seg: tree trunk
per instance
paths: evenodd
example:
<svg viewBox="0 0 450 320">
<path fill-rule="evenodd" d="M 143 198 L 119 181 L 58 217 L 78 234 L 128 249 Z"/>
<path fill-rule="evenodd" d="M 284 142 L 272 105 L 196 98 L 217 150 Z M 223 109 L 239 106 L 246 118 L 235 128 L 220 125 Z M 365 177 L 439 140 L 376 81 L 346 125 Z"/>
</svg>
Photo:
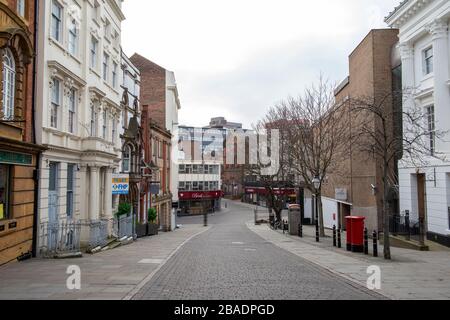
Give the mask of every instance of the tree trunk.
<svg viewBox="0 0 450 320">
<path fill-rule="evenodd" d="M 321 195 L 321 193 L 319 193 L 318 198 L 318 202 L 317 200 L 318 205 L 319 223 L 319 227 L 320 237 L 325 237 L 324 217 L 323 214 L 323 205 Z"/>
<path fill-rule="evenodd" d="M 387 167 L 385 166 L 384 188 L 383 193 L 383 210 L 384 224 L 383 228 L 384 238 L 384 258 L 387 260 L 391 260 L 390 239 L 390 231 L 389 210 L 389 204 L 387 200 L 389 196 L 389 186 L 387 182 Z"/>
</svg>

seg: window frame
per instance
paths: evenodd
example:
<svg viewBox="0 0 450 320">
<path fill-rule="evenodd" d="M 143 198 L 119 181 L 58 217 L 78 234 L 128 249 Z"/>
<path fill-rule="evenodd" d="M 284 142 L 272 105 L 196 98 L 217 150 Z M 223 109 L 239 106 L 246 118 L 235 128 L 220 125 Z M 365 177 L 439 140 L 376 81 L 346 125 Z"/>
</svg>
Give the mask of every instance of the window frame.
<svg viewBox="0 0 450 320">
<path fill-rule="evenodd" d="M 102 77 L 105 82 L 108 82 L 109 76 L 109 64 L 110 56 L 105 51 L 103 54 L 103 61 L 102 65 L 103 71 Z"/>
<path fill-rule="evenodd" d="M 71 55 L 76 57 L 78 56 L 78 52 L 79 34 L 76 21 L 75 19 L 71 19 L 70 27 L 68 29 L 68 51 Z"/>
<path fill-rule="evenodd" d="M 68 218 L 72 219 L 74 216 L 74 195 L 75 185 L 76 175 L 75 171 L 76 165 L 74 164 L 68 164 L 67 167 L 67 174 L 66 178 L 67 178 L 66 199 L 66 214 Z"/>
<path fill-rule="evenodd" d="M 51 9 L 51 17 L 50 28 L 51 30 L 50 35 L 53 40 L 58 42 L 61 43 L 63 42 L 63 28 L 62 28 L 64 21 L 64 8 L 62 4 L 58 1 L 56 0 L 52 0 Z M 55 7 L 58 7 L 60 10 L 59 15 L 60 13 L 59 17 L 56 16 L 54 10 Z M 54 25 L 55 20 L 55 18 L 58 24 L 58 28 L 56 29 Z M 56 33 L 58 34 L 54 34 L 54 30 Z"/>
<path fill-rule="evenodd" d="M 428 137 L 429 141 L 430 155 L 434 157 L 436 150 L 436 131 L 435 110 L 435 106 L 433 105 L 429 105 L 425 107 L 426 111 L 427 125 Z"/>
<path fill-rule="evenodd" d="M 22 17 L 22 18 L 26 18 L 26 1 L 24 0 L 17 0 L 17 4 L 16 2 L 17 7 L 17 11 L 18 15 Z"/>
<path fill-rule="evenodd" d="M 114 89 L 117 88 L 117 80 L 118 76 L 117 72 L 118 70 L 118 66 L 117 62 L 113 61 L 112 74 L 112 86 Z"/>
<path fill-rule="evenodd" d="M 56 129 L 58 129 L 59 121 L 59 112 L 61 105 L 61 81 L 59 78 L 55 77 L 53 79 L 53 84 L 51 88 L 50 111 L 50 127 Z M 57 87 L 57 93 L 55 96 L 55 91 Z M 57 101 L 55 101 L 56 96 L 57 97 Z"/>
<path fill-rule="evenodd" d="M 96 70 L 98 65 L 98 49 L 99 41 L 95 36 L 91 35 L 90 50 L 90 67 L 91 69 Z"/>
<path fill-rule="evenodd" d="M 433 74 L 434 70 L 434 50 L 433 46 L 429 46 L 422 51 L 422 55 L 423 65 L 424 76 L 429 76 L 427 75 Z M 429 52 L 431 52 L 431 55 L 427 56 L 428 51 Z"/>
<path fill-rule="evenodd" d="M 104 109 L 102 113 L 102 138 L 105 140 L 107 140 L 107 136 L 108 122 L 107 124 L 108 118 L 108 113 L 107 109 Z"/>
<path fill-rule="evenodd" d="M 68 132 L 72 134 L 76 134 L 76 124 L 75 126 L 76 121 L 77 99 L 78 94 L 77 89 L 73 88 L 71 89 L 70 90 L 69 98 L 68 111 Z"/>
<path fill-rule="evenodd" d="M 2 107 L 3 119 L 7 120 L 10 119 L 14 119 L 15 115 L 16 82 L 17 78 L 16 64 L 15 59 L 13 53 L 10 48 L 5 48 L 2 58 Z M 5 104 L 5 100 L 7 101 Z"/>
<path fill-rule="evenodd" d="M 92 137 L 97 137 L 97 115 L 96 106 L 94 105 L 91 106 L 90 125 L 90 132 Z"/>
<path fill-rule="evenodd" d="M 5 186 L 4 190 L 6 190 L 5 195 L 5 201 L 3 204 L 3 217 L 0 221 L 3 221 L 11 219 L 12 217 L 10 209 L 11 193 L 12 175 L 11 170 L 12 166 L 7 164 L 4 164 L 0 163 L 0 167 L 4 167 L 6 170 Z"/>
</svg>

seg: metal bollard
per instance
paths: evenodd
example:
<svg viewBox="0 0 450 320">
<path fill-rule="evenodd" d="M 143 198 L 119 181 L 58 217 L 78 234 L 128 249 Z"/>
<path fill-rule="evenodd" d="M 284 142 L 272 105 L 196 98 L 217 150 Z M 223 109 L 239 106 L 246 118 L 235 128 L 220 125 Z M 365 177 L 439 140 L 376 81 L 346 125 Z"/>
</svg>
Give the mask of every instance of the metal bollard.
<svg viewBox="0 0 450 320">
<path fill-rule="evenodd" d="M 341 236 L 341 229 L 339 228 L 338 227 L 337 234 L 338 248 L 341 248 L 342 247 Z"/>
<path fill-rule="evenodd" d="M 208 225 L 208 220 L 207 215 L 209 214 L 205 213 L 204 216 L 204 226 L 207 227 Z"/>
<path fill-rule="evenodd" d="M 364 233 L 364 254 L 367 255 L 369 254 L 369 247 L 368 249 L 369 243 L 368 230 L 369 229 L 365 228 Z"/>
<path fill-rule="evenodd" d="M 301 239 L 303 236 L 303 226 L 300 222 L 298 229 L 299 227 L 298 231 L 298 235 Z"/>
<path fill-rule="evenodd" d="M 373 255 L 374 257 L 378 257 L 378 238 L 377 233 L 375 230 L 373 233 Z"/>
<path fill-rule="evenodd" d="M 336 225 L 333 225 L 333 246 L 336 247 L 337 245 L 337 236 Z"/>
</svg>

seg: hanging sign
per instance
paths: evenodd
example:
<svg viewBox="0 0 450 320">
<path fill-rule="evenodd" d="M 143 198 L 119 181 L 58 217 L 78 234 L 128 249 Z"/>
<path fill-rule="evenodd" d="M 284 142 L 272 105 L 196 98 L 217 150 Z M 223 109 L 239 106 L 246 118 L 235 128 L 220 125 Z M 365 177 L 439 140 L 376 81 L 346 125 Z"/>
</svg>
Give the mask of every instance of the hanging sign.
<svg viewBox="0 0 450 320">
<path fill-rule="evenodd" d="M 129 175 L 127 174 L 113 174 L 112 181 L 112 194 L 115 195 L 128 195 L 130 187 L 129 186 Z"/>
</svg>

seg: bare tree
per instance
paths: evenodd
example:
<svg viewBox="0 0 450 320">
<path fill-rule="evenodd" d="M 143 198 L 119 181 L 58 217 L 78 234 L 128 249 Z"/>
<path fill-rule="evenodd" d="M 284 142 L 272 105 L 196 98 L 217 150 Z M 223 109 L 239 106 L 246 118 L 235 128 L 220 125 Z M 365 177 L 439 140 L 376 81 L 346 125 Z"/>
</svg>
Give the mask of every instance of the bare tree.
<svg viewBox="0 0 450 320">
<path fill-rule="evenodd" d="M 352 97 L 347 100 L 353 118 L 358 118 L 357 125 L 352 129 L 351 138 L 352 145 L 371 158 L 375 158 L 381 173 L 382 187 L 381 193 L 384 246 L 384 259 L 391 259 L 390 240 L 390 215 L 391 209 L 389 205 L 391 196 L 398 184 L 397 164 L 400 159 L 417 167 L 425 165 L 429 158 L 438 158 L 443 155 L 434 150 L 435 139 L 441 138 L 444 133 L 436 130 L 430 117 L 434 115 L 428 113 L 421 107 L 414 103 L 409 103 L 407 108 L 401 108 L 402 101 L 414 101 L 409 90 L 401 92 L 395 92 L 379 93 L 375 96 L 369 97 Z"/>
<path fill-rule="evenodd" d="M 286 124 L 283 128 L 287 141 L 289 141 L 288 155 L 289 162 L 285 165 L 290 165 L 308 189 L 316 195 L 320 232 L 321 237 L 325 236 L 322 199 L 322 189 L 328 175 L 341 169 L 336 161 L 341 153 L 345 151 L 345 145 L 348 141 L 345 119 L 345 114 L 335 102 L 334 95 L 334 86 L 326 80 L 320 77 L 317 85 L 313 84 L 298 98 L 291 97 L 279 104 L 274 111 L 280 118 L 286 119 Z M 314 186 L 314 180 L 318 180 L 318 188 Z"/>
<path fill-rule="evenodd" d="M 287 158 L 288 154 L 287 150 L 289 146 L 286 139 L 283 138 L 283 129 L 286 119 L 278 115 L 276 108 L 271 108 L 262 120 L 261 120 L 253 127 L 257 138 L 256 149 L 254 144 L 247 144 L 249 150 L 245 168 L 245 172 L 246 176 L 253 176 L 265 188 L 268 208 L 270 213 L 275 212 L 276 220 L 281 222 L 282 218 L 282 212 L 286 198 L 285 189 L 293 187 L 293 181 L 290 175 L 291 170 L 288 164 Z M 255 161 L 248 161 L 253 158 Z"/>
</svg>

